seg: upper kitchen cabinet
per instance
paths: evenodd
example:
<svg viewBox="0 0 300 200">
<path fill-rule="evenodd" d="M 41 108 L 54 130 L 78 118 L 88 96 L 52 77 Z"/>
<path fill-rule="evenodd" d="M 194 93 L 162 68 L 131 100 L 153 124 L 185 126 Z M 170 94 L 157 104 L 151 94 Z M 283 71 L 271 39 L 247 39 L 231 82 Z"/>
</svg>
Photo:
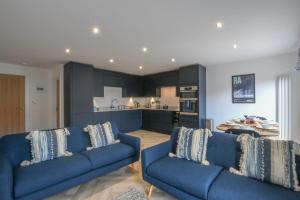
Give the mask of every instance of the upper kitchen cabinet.
<svg viewBox="0 0 300 200">
<path fill-rule="evenodd" d="M 113 71 L 103 70 L 103 82 L 104 86 L 117 87 L 123 87 L 124 83 L 125 77 L 123 73 L 115 72 Z"/>
<path fill-rule="evenodd" d="M 179 96 L 179 71 L 177 70 L 173 70 L 175 71 L 169 71 L 155 74 L 147 75 L 143 77 L 143 95 L 146 97 L 160 97 L 161 88 L 164 87 L 169 87 L 173 86 L 177 88 L 176 96 Z"/>
<path fill-rule="evenodd" d="M 143 96 L 142 89 L 142 78 L 140 76 L 132 75 L 125 75 L 124 86 L 123 84 L 122 92 L 122 96 L 125 97 L 141 97 Z"/>
<path fill-rule="evenodd" d="M 93 111 L 93 107 L 94 85 L 94 71 L 92 65 L 82 64 L 81 63 L 69 62 L 64 67 L 64 93 L 65 125 L 67 126 L 76 125 L 72 123 L 72 115 L 80 113 L 88 113 Z"/>
<path fill-rule="evenodd" d="M 157 84 L 161 87 L 176 86 L 178 85 L 179 77 L 179 71 L 177 70 L 173 71 L 164 72 L 157 74 Z"/>
<path fill-rule="evenodd" d="M 97 97 L 104 97 L 104 85 L 103 74 L 103 70 L 99 69 L 94 69 L 94 96 Z"/>
<path fill-rule="evenodd" d="M 193 65 L 182 67 L 179 70 L 179 85 L 182 86 L 198 85 L 199 79 L 199 69 L 200 65 L 196 64 L 198 65 Z"/>
<path fill-rule="evenodd" d="M 156 76 L 157 75 L 148 75 L 143 77 L 143 96 L 146 97 L 159 97 L 160 95 L 160 88 L 157 82 L 158 80 Z"/>
</svg>

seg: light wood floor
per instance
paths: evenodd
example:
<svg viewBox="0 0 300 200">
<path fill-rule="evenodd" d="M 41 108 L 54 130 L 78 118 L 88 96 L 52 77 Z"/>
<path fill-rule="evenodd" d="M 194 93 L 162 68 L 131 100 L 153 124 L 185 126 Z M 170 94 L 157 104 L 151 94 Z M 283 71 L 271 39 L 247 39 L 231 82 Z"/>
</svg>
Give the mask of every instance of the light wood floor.
<svg viewBox="0 0 300 200">
<path fill-rule="evenodd" d="M 96 178 L 91 181 L 68 190 L 48 198 L 48 200 L 110 200 L 129 190 L 131 188 L 135 188 L 144 193 L 149 186 L 149 184 L 143 181 L 140 172 L 140 161 L 134 164 L 134 171 L 132 168 L 126 167 L 120 169 L 107 175 Z M 141 130 L 141 131 L 132 132 L 131 135 L 141 138 L 141 148 L 143 149 L 163 142 L 169 140 L 170 136 L 153 132 Z M 173 200 L 175 199 L 164 192 L 159 190 L 155 188 L 152 194 L 151 200 Z"/>
</svg>

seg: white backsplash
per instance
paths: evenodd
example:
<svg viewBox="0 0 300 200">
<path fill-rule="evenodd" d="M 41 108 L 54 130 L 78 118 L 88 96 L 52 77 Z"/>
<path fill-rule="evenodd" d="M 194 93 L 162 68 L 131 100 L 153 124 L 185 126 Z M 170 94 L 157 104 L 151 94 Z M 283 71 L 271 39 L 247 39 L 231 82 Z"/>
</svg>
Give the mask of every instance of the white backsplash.
<svg viewBox="0 0 300 200">
<path fill-rule="evenodd" d="M 175 91 L 175 95 L 173 96 L 164 96 L 164 94 L 161 98 L 155 97 L 156 98 L 145 97 L 141 97 L 123 98 L 122 95 L 122 88 L 118 87 L 106 87 L 105 85 L 104 90 L 104 97 L 94 97 L 93 101 L 95 107 L 109 107 L 111 106 L 111 102 L 113 99 L 117 99 L 119 101 L 119 105 L 134 106 L 134 101 L 140 102 L 140 106 L 144 106 L 150 102 L 154 100 L 159 100 L 161 106 L 166 105 L 175 107 L 179 107 L 179 99 L 176 95 L 176 89 Z"/>
</svg>

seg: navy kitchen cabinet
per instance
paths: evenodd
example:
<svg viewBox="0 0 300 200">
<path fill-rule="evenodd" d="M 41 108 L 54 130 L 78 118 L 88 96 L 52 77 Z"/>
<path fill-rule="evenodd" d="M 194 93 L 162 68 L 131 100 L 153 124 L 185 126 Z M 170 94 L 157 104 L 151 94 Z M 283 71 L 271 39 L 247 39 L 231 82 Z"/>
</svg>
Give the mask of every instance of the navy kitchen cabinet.
<svg viewBox="0 0 300 200">
<path fill-rule="evenodd" d="M 93 113 L 93 123 L 91 124 L 95 124 L 104 123 L 108 121 L 113 122 L 117 124 L 120 131 L 123 133 L 139 130 L 141 129 L 142 125 L 142 111 L 140 110 L 121 110 L 119 111 L 97 112 Z"/>
<path fill-rule="evenodd" d="M 125 97 L 141 97 L 143 96 L 142 91 L 142 78 L 140 76 L 130 75 L 124 75 L 125 79 L 124 84 L 122 88 L 122 96 Z"/>
<path fill-rule="evenodd" d="M 179 85 L 181 86 L 185 86 L 198 85 L 199 75 L 199 65 L 191 65 L 189 66 L 181 67 L 179 70 Z"/>
<path fill-rule="evenodd" d="M 182 115 L 180 115 L 179 120 L 179 125 L 182 126 L 190 128 L 199 128 L 201 124 L 199 124 L 198 116 Z"/>
<path fill-rule="evenodd" d="M 71 125 L 69 126 L 76 127 L 80 127 L 82 128 L 87 126 L 88 125 L 93 124 L 93 113 L 91 112 L 87 112 L 89 113 L 76 113 L 71 116 Z"/>
<path fill-rule="evenodd" d="M 76 114 L 86 113 L 92 113 L 93 111 L 94 82 L 94 73 L 92 65 L 82 64 L 81 63 L 69 62 L 64 67 L 64 108 L 65 122 L 65 126 L 76 126 L 86 122 L 86 117 L 82 117 L 80 115 L 72 116 Z M 84 119 L 82 123 L 78 123 L 80 118 Z M 86 114 L 81 115 L 86 116 Z"/>
<path fill-rule="evenodd" d="M 99 69 L 94 69 L 94 97 L 104 97 L 104 85 L 103 74 L 103 70 Z"/>
<path fill-rule="evenodd" d="M 173 113 L 172 111 L 154 110 L 143 110 L 143 120 L 142 125 L 143 129 L 147 130 L 160 132 L 163 133 L 171 134 L 171 133 L 173 129 Z"/>
<path fill-rule="evenodd" d="M 143 96 L 148 97 L 160 97 L 161 88 L 164 87 L 168 87 L 175 86 L 176 88 L 176 96 L 179 96 L 179 71 L 177 70 L 173 70 L 175 71 L 169 71 L 155 74 L 147 75 L 143 77 Z"/>
<path fill-rule="evenodd" d="M 93 115 L 93 124 L 101 124 L 112 120 L 112 118 L 111 113 L 113 112 L 94 112 Z"/>
<path fill-rule="evenodd" d="M 159 79 L 157 75 L 148 75 L 143 77 L 143 96 L 146 97 L 160 97 L 160 87 L 158 83 Z"/>
<path fill-rule="evenodd" d="M 187 66 L 179 68 L 179 85 L 180 87 L 187 86 L 197 86 L 198 88 L 198 99 L 197 103 L 198 111 L 198 116 L 192 116 L 180 115 L 180 124 L 183 126 L 194 128 L 203 128 L 205 127 L 204 122 L 206 118 L 206 69 L 204 66 L 197 64 L 193 65 Z"/>
<path fill-rule="evenodd" d="M 103 80 L 104 78 L 103 82 L 104 86 L 119 87 L 123 87 L 125 78 L 124 74 L 122 73 L 121 73 L 107 70 L 103 70 Z"/>
</svg>

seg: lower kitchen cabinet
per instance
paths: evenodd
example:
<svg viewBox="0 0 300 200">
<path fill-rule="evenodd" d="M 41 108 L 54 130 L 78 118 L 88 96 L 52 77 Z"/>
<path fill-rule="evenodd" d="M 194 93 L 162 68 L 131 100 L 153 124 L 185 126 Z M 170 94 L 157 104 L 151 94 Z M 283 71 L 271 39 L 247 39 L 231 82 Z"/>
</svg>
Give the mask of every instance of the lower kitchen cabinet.
<svg viewBox="0 0 300 200">
<path fill-rule="evenodd" d="M 92 112 L 89 112 L 85 113 L 77 113 L 72 115 L 71 117 L 71 121 L 70 126 L 73 127 L 85 127 L 90 124 L 93 124 L 93 114 Z"/>
<path fill-rule="evenodd" d="M 171 133 L 173 129 L 173 112 L 169 111 L 151 110 L 143 110 L 143 119 L 142 126 L 144 130 L 147 130 L 160 132 L 164 133 L 171 134 Z"/>
<path fill-rule="evenodd" d="M 182 115 L 180 115 L 179 120 L 179 125 L 182 126 L 190 128 L 199 128 L 199 123 L 198 116 Z"/>
<path fill-rule="evenodd" d="M 140 110 L 125 110 L 121 111 L 102 112 L 98 112 L 94 113 L 93 125 L 94 124 L 101 123 L 105 123 L 106 121 L 110 121 L 115 123 L 117 124 L 120 131 L 120 132 L 124 133 L 134 131 L 141 129 L 142 125 L 142 111 Z"/>
</svg>

